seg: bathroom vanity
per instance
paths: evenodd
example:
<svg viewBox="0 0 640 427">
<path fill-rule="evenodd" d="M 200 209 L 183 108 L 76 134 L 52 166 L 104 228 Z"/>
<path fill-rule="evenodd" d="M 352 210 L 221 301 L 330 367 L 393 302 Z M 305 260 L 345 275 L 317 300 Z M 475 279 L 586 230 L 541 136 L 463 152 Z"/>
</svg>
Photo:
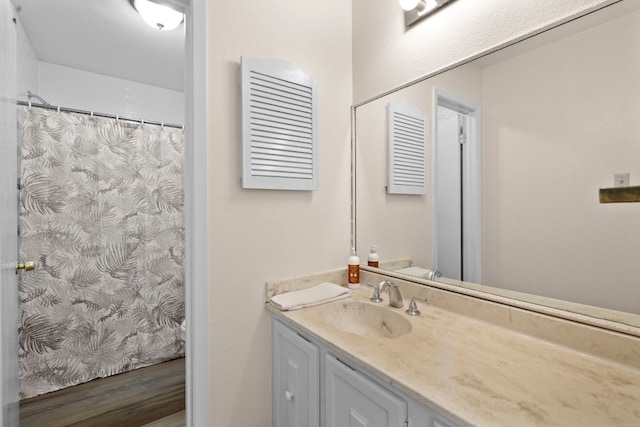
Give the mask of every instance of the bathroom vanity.
<svg viewBox="0 0 640 427">
<path fill-rule="evenodd" d="M 303 330 L 273 315 L 273 398 L 274 426 L 357 426 L 384 427 L 388 426 L 453 427 L 458 425 L 451 421 L 370 371 L 355 359 L 313 337 Z"/>
<path fill-rule="evenodd" d="M 440 289 L 394 278 L 402 293 L 404 308 L 390 308 L 388 294 L 383 295 L 384 303 L 370 303 L 371 289 L 363 286 L 347 299 L 295 311 L 281 312 L 266 304 L 272 313 L 273 359 L 273 426 L 405 426 L 418 427 L 566 425 L 571 426 L 640 426 L 640 338 Z M 343 270 L 344 280 L 339 282 L 339 273 L 267 284 L 267 299 L 274 294 L 307 287 L 327 280 L 344 284 L 347 277 Z M 427 303 L 417 302 L 422 315 L 415 317 L 405 315 L 412 296 L 426 298 Z M 377 283 L 386 277 L 372 272 L 363 272 L 362 283 Z"/>
</svg>

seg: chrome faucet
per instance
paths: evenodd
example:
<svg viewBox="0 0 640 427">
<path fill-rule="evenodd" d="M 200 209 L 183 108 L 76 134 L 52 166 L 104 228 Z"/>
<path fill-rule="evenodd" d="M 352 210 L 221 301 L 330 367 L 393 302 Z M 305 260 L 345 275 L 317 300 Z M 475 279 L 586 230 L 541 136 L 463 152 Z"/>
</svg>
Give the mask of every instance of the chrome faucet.
<svg viewBox="0 0 640 427">
<path fill-rule="evenodd" d="M 426 275 L 425 277 L 427 280 L 436 281 L 437 278 L 441 277 L 441 273 L 435 269 L 430 269 Z"/>
<path fill-rule="evenodd" d="M 389 304 L 393 307 L 399 308 L 403 307 L 403 301 L 402 296 L 399 289 L 397 285 L 390 280 L 383 280 L 378 286 L 378 287 L 382 293 L 387 287 L 389 291 Z"/>
</svg>

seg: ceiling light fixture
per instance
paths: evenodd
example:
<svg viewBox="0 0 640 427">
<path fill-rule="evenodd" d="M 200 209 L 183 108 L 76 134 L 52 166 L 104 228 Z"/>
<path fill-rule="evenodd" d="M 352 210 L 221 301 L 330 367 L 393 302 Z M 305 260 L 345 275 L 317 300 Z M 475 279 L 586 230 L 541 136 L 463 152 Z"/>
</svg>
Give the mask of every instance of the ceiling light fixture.
<svg viewBox="0 0 640 427">
<path fill-rule="evenodd" d="M 405 24 L 407 27 L 424 18 L 444 6 L 454 1 L 455 0 L 399 0 L 400 7 L 404 10 L 405 20 Z"/>
<path fill-rule="evenodd" d="M 141 16 L 144 21 L 152 27 L 164 31 L 172 30 L 178 27 L 184 20 L 184 14 L 175 10 L 170 7 L 147 0 L 130 0 L 133 6 Z"/>
</svg>

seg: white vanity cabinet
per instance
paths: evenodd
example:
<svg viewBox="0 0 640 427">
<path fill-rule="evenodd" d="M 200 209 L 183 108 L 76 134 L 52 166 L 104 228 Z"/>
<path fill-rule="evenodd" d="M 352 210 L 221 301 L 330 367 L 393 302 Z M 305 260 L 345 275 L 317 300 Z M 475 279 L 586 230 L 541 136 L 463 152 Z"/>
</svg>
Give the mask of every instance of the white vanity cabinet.
<svg viewBox="0 0 640 427">
<path fill-rule="evenodd" d="M 330 353 L 325 356 L 325 399 L 326 426 L 379 427 L 404 426 L 407 419 L 407 405 L 406 401 L 372 381 L 361 373 L 347 366 Z"/>
<path fill-rule="evenodd" d="M 409 424 L 408 427 L 459 427 L 458 424 L 453 423 L 426 406 L 408 397 Z"/>
<path fill-rule="evenodd" d="M 319 427 L 320 413 L 319 406 L 320 402 L 319 395 L 320 391 L 319 380 L 319 348 L 279 321 L 273 321 L 273 427 L 298 427 L 302 426 Z"/>
<path fill-rule="evenodd" d="M 294 327 L 280 321 L 274 315 L 273 322 L 273 427 L 341 427 L 345 426 L 390 427 L 459 427 L 425 405 L 361 368 L 357 363 L 322 344 L 303 337 Z"/>
</svg>

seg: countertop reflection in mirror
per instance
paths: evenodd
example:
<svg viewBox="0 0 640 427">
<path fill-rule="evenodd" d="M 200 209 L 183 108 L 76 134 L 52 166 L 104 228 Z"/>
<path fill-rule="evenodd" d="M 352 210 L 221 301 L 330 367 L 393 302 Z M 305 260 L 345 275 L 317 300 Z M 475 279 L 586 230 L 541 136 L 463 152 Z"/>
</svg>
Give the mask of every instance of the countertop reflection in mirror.
<svg viewBox="0 0 640 427">
<path fill-rule="evenodd" d="M 355 106 L 355 234 L 359 255 L 363 258 L 371 246 L 377 245 L 381 262 L 409 256 L 414 265 L 425 269 L 438 268 L 435 245 L 439 229 L 435 219 L 434 168 L 449 166 L 434 164 L 434 87 L 455 94 L 481 105 L 480 147 L 482 155 L 480 192 L 481 208 L 481 285 L 443 277 L 440 282 L 451 287 L 486 293 L 502 298 L 559 311 L 576 313 L 600 326 L 614 322 L 640 329 L 640 204 L 599 204 L 598 189 L 613 186 L 614 174 L 630 172 L 632 186 L 640 179 L 640 2 L 625 0 L 444 72 L 430 76 Z M 386 107 L 389 102 L 410 102 L 427 112 L 429 122 L 427 195 L 395 195 L 386 193 Z"/>
</svg>

